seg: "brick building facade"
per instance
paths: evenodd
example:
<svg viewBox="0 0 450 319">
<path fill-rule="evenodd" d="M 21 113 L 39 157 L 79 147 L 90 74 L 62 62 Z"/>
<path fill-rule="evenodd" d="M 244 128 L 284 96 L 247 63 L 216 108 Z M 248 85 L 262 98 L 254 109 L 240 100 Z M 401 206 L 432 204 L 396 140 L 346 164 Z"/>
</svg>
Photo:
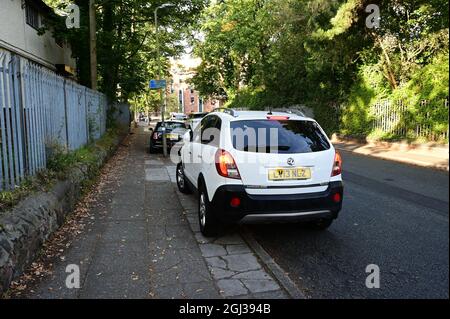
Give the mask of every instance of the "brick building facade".
<svg viewBox="0 0 450 319">
<path fill-rule="evenodd" d="M 223 104 L 220 100 L 202 97 L 200 96 L 199 92 L 194 89 L 192 85 L 188 83 L 188 80 L 192 78 L 195 74 L 195 69 L 200 63 L 200 59 L 195 59 L 188 57 L 186 57 L 180 60 L 173 60 L 171 65 L 172 87 L 172 92 L 178 95 L 178 99 L 179 111 L 186 114 L 194 112 L 208 112 L 215 108 L 219 107 Z"/>
</svg>

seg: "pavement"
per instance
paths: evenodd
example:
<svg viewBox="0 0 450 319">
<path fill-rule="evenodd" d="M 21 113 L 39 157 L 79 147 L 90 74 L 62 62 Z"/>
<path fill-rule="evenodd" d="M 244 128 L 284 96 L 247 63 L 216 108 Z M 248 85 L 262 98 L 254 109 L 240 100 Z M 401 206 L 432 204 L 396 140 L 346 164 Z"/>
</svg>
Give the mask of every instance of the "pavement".
<svg viewBox="0 0 450 319">
<path fill-rule="evenodd" d="M 399 162 L 424 167 L 449 171 L 449 146 L 432 143 L 424 144 L 412 144 L 397 142 L 373 142 L 362 143 L 356 140 L 348 139 L 343 139 L 333 134 L 332 141 L 337 149 L 357 154 L 370 156 L 386 160 Z"/>
<path fill-rule="evenodd" d="M 174 164 L 163 159 L 161 155 L 151 155 L 146 151 L 150 133 L 142 127 L 135 131 L 120 159 L 115 160 L 106 180 L 102 181 L 94 202 L 99 203 L 88 209 L 89 222 L 83 232 L 73 240 L 61 257 L 51 267 L 50 274 L 29 287 L 20 297 L 25 298 L 172 298 L 190 299 L 205 298 L 290 298 L 291 296 L 265 266 L 246 242 L 236 231 L 217 238 L 204 238 L 199 231 L 197 217 L 197 201 L 194 195 L 182 195 L 176 188 Z M 65 284 L 67 276 L 66 267 L 70 264 L 79 265 L 82 283 L 80 288 L 68 289 Z"/>
</svg>

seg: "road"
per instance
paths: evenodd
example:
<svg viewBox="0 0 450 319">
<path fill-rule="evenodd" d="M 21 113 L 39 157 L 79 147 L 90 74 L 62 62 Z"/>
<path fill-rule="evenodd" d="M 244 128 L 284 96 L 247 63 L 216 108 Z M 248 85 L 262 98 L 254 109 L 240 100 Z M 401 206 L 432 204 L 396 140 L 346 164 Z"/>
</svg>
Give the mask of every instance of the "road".
<svg viewBox="0 0 450 319">
<path fill-rule="evenodd" d="M 449 184 L 448 173 L 343 152 L 344 166 L 345 196 L 343 209 L 338 220 L 325 232 L 314 232 L 297 225 L 255 225 L 247 226 L 250 232 L 297 284 L 307 297 L 314 298 L 448 298 L 449 250 L 449 205 L 448 200 Z M 365 285 L 366 274 L 365 269 L 368 264 L 377 264 L 380 269 L 380 289 L 368 289 Z"/>
</svg>

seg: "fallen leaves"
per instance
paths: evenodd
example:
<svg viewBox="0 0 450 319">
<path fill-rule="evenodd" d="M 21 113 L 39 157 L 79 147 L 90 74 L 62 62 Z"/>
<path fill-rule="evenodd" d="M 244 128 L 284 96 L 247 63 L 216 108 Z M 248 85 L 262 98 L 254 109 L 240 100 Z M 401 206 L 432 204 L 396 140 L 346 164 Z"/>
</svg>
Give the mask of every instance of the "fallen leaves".
<svg viewBox="0 0 450 319">
<path fill-rule="evenodd" d="M 38 290 L 34 287 L 45 278 L 52 274 L 55 266 L 58 262 L 63 262 L 67 260 L 67 252 L 77 240 L 83 240 L 78 237 L 84 232 L 88 225 L 91 225 L 100 219 L 95 216 L 107 215 L 108 211 L 105 204 L 110 199 L 105 197 L 110 195 L 117 186 L 118 182 L 125 170 L 121 169 L 126 160 L 129 151 L 128 147 L 120 146 L 117 151 L 102 168 L 99 175 L 94 183 L 85 191 L 83 196 L 77 204 L 72 213 L 68 215 L 65 222 L 43 245 L 42 250 L 37 259 L 26 270 L 23 275 L 12 282 L 5 298 L 24 298 Z M 48 290 L 53 292 L 53 288 L 49 287 Z M 76 261 L 82 265 L 83 262 Z M 97 274 L 99 277 L 102 273 Z"/>
</svg>

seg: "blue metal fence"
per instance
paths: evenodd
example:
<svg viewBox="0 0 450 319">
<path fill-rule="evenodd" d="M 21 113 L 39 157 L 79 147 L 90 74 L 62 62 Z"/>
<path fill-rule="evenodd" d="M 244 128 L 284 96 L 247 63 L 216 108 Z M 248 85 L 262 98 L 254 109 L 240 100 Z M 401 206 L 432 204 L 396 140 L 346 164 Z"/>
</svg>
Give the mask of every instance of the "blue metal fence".
<svg viewBox="0 0 450 319">
<path fill-rule="evenodd" d="M 0 191 L 12 189 L 17 185 L 27 176 L 33 175 L 46 167 L 48 152 L 58 146 L 70 150 L 75 150 L 101 137 L 106 129 L 106 123 L 107 101 L 105 95 L 82 86 L 28 60 L 4 50 L 0 50 Z"/>
</svg>

